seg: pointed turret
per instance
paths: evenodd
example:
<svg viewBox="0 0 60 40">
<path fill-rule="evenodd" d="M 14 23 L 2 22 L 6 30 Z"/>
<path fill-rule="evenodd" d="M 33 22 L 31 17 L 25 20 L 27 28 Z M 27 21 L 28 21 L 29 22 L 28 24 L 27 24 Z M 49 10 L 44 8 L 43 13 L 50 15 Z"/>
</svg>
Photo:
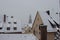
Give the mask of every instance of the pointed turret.
<svg viewBox="0 0 60 40">
<path fill-rule="evenodd" d="M 29 24 L 32 23 L 31 13 L 29 16 Z"/>
</svg>

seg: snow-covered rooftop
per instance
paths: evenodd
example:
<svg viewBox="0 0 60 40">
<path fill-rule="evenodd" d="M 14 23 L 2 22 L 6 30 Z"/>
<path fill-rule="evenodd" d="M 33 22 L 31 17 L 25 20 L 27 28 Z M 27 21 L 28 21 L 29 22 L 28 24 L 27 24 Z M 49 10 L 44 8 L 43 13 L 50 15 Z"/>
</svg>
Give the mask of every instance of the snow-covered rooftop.
<svg viewBox="0 0 60 40">
<path fill-rule="evenodd" d="M 20 32 L 20 31 L 25 31 L 21 29 L 24 28 L 26 25 L 29 25 L 29 27 L 32 27 L 35 18 L 35 19 L 36 13 L 33 15 L 33 14 L 31 14 L 32 15 L 32 23 L 29 24 L 28 21 L 29 21 L 29 18 L 26 19 L 26 20 L 24 20 L 21 22 L 21 20 L 19 20 L 19 18 L 15 17 L 13 19 L 12 18 L 10 18 L 10 16 L 7 18 L 7 22 L 5 24 L 3 23 L 3 15 L 0 15 L 0 27 L 3 27 L 3 29 L 2 30 L 0 30 L 0 32 Z M 47 25 L 47 30 L 48 32 L 54 32 L 55 31 L 55 28 L 52 28 L 48 20 L 50 20 L 53 24 L 55 24 L 51 18 L 52 17 L 57 23 L 59 23 L 59 19 L 58 16 L 56 15 L 57 14 L 52 12 L 50 13 L 51 15 L 49 16 L 45 11 L 39 11 L 40 16 L 41 16 L 42 20 L 43 21 L 44 25 Z M 8 31 L 8 30 L 6 30 L 7 27 L 10 26 L 11 30 Z M 14 31 L 13 28 L 15 26 L 17 27 L 17 30 Z M 17 22 L 16 26 L 15 24 L 13 24 L 13 22 Z M 11 24 L 8 24 L 8 22 L 11 22 Z M 24 17 L 29 17 L 28 15 Z M 3 27 L 3 25 L 6 25 Z M 25 21 L 28 20 L 28 21 Z M 52 16 L 50 17 L 50 16 Z M 37 11 L 36 11 L 37 12 Z M 52 13 L 53 13 L 53 14 Z M 23 18 L 23 17 L 22 17 Z"/>
<path fill-rule="evenodd" d="M 49 22 L 48 20 L 50 20 L 54 25 L 55 23 L 54 24 L 53 20 L 54 18 L 53 17 L 56 15 L 52 15 L 54 16 L 52 17 L 53 19 L 52 19 L 51 18 L 46 12 L 41 12 L 39 13 L 41 17 L 44 24 L 45 25 L 47 25 L 47 32 L 56 32 L 56 28 L 53 28 Z M 57 16 L 56 16 L 56 20 L 57 20 Z M 50 14 L 51 14 L 51 13 L 50 12 Z M 59 22 L 57 22 L 57 23 L 58 23 Z"/>
<path fill-rule="evenodd" d="M 0 34 L 0 40 L 39 40 L 32 34 Z"/>
</svg>

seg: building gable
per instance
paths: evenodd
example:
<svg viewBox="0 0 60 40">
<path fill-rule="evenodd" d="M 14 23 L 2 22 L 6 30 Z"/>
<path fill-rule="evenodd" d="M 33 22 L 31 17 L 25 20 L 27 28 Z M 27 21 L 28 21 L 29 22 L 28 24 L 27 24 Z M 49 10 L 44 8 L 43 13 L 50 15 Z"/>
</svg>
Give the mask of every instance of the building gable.
<svg viewBox="0 0 60 40">
<path fill-rule="evenodd" d="M 39 39 L 40 38 L 40 34 L 41 32 L 39 28 L 40 27 L 38 26 L 43 24 L 42 19 L 38 11 L 37 12 L 37 13 L 35 17 L 34 22 L 32 26 L 32 31 L 35 36 Z"/>
<path fill-rule="evenodd" d="M 32 27 L 33 28 L 36 26 L 43 24 L 42 19 L 38 11 L 37 11 L 34 21 Z"/>
</svg>

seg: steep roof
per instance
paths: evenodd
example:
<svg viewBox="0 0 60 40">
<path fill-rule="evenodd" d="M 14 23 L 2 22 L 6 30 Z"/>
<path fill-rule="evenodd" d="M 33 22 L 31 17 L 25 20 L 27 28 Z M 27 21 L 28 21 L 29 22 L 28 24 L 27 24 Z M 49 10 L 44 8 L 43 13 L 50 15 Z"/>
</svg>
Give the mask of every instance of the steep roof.
<svg viewBox="0 0 60 40">
<path fill-rule="evenodd" d="M 52 28 L 52 27 L 48 20 L 49 20 L 54 24 L 55 24 L 51 18 L 49 17 L 51 16 L 47 16 L 49 15 L 45 12 L 40 12 L 42 13 L 39 13 L 41 17 L 44 24 L 45 25 L 47 25 L 47 32 L 56 32 L 56 28 Z"/>
<path fill-rule="evenodd" d="M 56 32 L 56 28 L 53 28 L 49 22 L 50 21 L 52 24 L 55 24 L 53 20 L 54 18 L 52 17 L 53 19 L 51 19 L 51 17 L 46 12 L 39 12 L 39 11 L 36 11 L 40 13 L 35 13 L 35 15 L 32 17 L 32 19 L 33 20 L 32 23 L 31 23 L 32 25 L 29 26 L 33 26 L 36 18 L 37 14 L 39 14 L 42 20 L 42 21 L 44 25 L 47 25 L 47 32 Z M 57 17 L 56 17 L 57 18 Z M 57 20 L 57 19 L 56 19 Z M 49 20 L 49 21 L 48 20 Z"/>
<path fill-rule="evenodd" d="M 52 24 L 55 24 L 53 20 L 54 19 L 50 19 L 52 18 L 45 12 L 38 12 L 38 10 L 36 14 L 35 12 L 35 14 L 32 18 L 33 21 L 32 22 L 30 26 L 33 27 L 37 14 L 39 14 L 44 25 L 47 25 L 47 32 L 56 32 L 56 28 L 53 28 L 49 22 L 50 21 Z M 49 21 L 48 21 L 48 20 L 49 20 Z"/>
<path fill-rule="evenodd" d="M 22 23 L 26 23 L 25 24 L 21 24 L 21 19 L 20 21 L 18 16 L 18 19 L 16 16 L 13 20 L 13 21 L 12 20 L 9 16 L 8 20 L 9 22 L 13 22 L 14 20 L 17 20 L 17 24 L 18 30 L 16 31 L 24 31 L 20 28 L 22 28 L 26 25 L 29 25 L 31 28 L 33 24 L 35 19 L 36 13 L 31 14 L 32 16 L 31 15 L 32 19 L 32 23 L 30 25 L 27 20 L 30 20 L 28 18 L 23 20 L 22 19 Z M 40 15 L 45 26 L 46 24 L 47 26 L 48 33 L 49 32 L 54 32 L 55 30 L 55 28 L 52 28 L 48 20 L 49 20 L 54 24 L 55 24 L 51 18 L 50 19 L 50 15 L 49 17 L 46 12 L 42 11 L 44 12 L 39 11 L 39 15 Z M 2 23 L 0 23 L 0 27 L 1 26 L 3 25 L 2 19 L 3 21 L 3 15 L 0 15 L 0 20 Z M 56 19 L 55 21 L 58 22 L 56 21 L 57 19 L 56 18 L 54 15 L 55 19 Z M 2 32 L 5 31 L 3 28 Z M 26 17 L 30 16 L 28 15 L 26 16 L 24 17 Z M 11 27 L 12 29 L 14 28 L 12 27 Z M 12 32 L 14 31 L 12 30 L 11 30 Z M 6 29 L 5 26 L 4 28 Z M 22 16 L 22 18 L 23 18 L 23 17 Z M 53 19 L 54 19 L 54 18 L 53 17 Z M 6 23 L 6 25 L 7 25 L 7 24 Z M 12 24 L 12 26 L 13 26 L 13 25 Z M 21 26 L 22 25 L 24 26 Z M 1 30 L 0 29 L 0 31 L 1 31 Z"/>
</svg>

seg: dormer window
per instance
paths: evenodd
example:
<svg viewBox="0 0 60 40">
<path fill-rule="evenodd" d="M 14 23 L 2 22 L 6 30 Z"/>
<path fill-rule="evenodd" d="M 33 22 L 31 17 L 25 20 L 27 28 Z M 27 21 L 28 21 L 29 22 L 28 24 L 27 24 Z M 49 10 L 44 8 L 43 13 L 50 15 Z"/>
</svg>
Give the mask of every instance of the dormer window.
<svg viewBox="0 0 60 40">
<path fill-rule="evenodd" d="M 10 24 L 11 24 L 11 22 L 7 22 Z"/>
<path fill-rule="evenodd" d="M 12 28 L 15 30 L 17 30 L 17 27 Z"/>
<path fill-rule="evenodd" d="M 41 32 L 38 33 L 41 34 Z"/>
<path fill-rule="evenodd" d="M 10 27 L 7 27 L 7 30 L 10 30 Z"/>
<path fill-rule="evenodd" d="M 40 26 L 39 25 L 39 30 L 41 30 Z"/>
<path fill-rule="evenodd" d="M 13 16 L 10 17 L 13 18 Z"/>
<path fill-rule="evenodd" d="M 35 29 L 33 32 L 34 36 L 35 34 Z"/>
<path fill-rule="evenodd" d="M 31 30 L 28 31 L 31 32 Z"/>
<path fill-rule="evenodd" d="M 14 22 L 14 24 L 17 24 L 17 22 Z"/>
<path fill-rule="evenodd" d="M 0 30 L 2 30 L 2 27 L 0 27 Z"/>
</svg>

